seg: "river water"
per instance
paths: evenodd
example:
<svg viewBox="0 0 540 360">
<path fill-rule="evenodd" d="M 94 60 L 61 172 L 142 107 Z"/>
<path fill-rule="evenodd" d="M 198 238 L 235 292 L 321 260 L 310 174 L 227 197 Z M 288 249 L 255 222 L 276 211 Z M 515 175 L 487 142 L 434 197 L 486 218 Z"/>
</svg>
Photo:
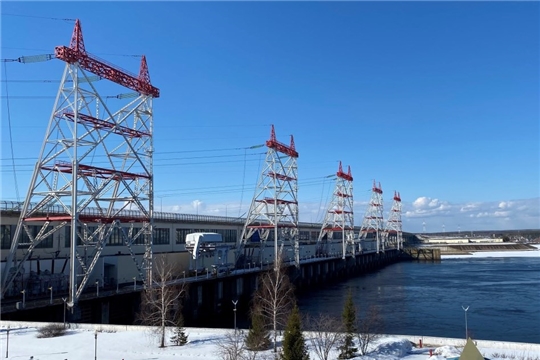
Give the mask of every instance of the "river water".
<svg viewBox="0 0 540 360">
<path fill-rule="evenodd" d="M 375 272 L 328 286 L 320 290 L 310 292 L 301 296 L 297 301 L 302 313 L 314 315 L 322 312 L 340 317 L 348 289 L 352 289 L 355 305 L 360 312 L 372 305 L 377 305 L 384 321 L 384 332 L 388 334 L 465 338 L 465 319 L 469 334 L 474 339 L 535 343 L 540 343 L 540 257 L 510 257 L 498 258 L 473 258 L 445 259 L 438 263 L 424 262 L 406 262 L 394 264 Z M 469 307 L 466 314 L 462 307 Z"/>
</svg>

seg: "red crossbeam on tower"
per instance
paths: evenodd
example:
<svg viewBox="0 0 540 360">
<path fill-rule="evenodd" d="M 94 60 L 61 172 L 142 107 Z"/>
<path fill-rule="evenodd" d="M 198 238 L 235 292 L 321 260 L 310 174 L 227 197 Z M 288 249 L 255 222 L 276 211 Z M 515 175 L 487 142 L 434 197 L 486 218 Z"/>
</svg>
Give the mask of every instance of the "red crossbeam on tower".
<svg viewBox="0 0 540 360">
<path fill-rule="evenodd" d="M 340 232 L 344 230 L 353 230 L 353 228 L 349 226 L 347 226 L 343 228 L 338 226 L 339 227 L 325 227 L 321 230 L 328 231 L 333 231 Z"/>
<path fill-rule="evenodd" d="M 147 221 L 147 217 L 141 216 L 123 216 L 115 214 L 114 217 L 99 216 L 93 215 L 80 214 L 78 217 L 80 221 L 84 222 L 93 223 L 105 223 L 110 224 L 117 220 L 124 223 L 135 222 L 142 222 Z M 36 217 L 30 217 L 24 219 L 27 221 L 70 221 L 72 217 L 68 214 L 61 214 L 57 215 Z"/>
<path fill-rule="evenodd" d="M 281 199 L 267 198 L 263 198 L 265 199 L 259 199 L 254 201 L 269 204 L 276 204 L 280 205 L 287 204 L 295 204 L 298 202 Z"/>
<path fill-rule="evenodd" d="M 78 165 L 79 173 L 81 176 L 85 176 L 99 178 L 103 179 L 112 177 L 119 180 L 122 179 L 130 179 L 132 180 L 140 178 L 148 178 L 148 176 L 143 174 L 139 174 L 116 170 L 102 168 L 81 164 Z M 53 167 L 48 166 L 44 166 L 40 167 L 44 170 L 55 171 L 65 173 L 73 173 L 73 168 L 71 163 L 62 161 L 58 161 Z"/>
<path fill-rule="evenodd" d="M 60 46 L 55 47 L 55 57 L 69 63 L 73 63 L 77 62 L 82 68 L 96 75 L 107 79 L 116 83 L 145 95 L 149 95 L 157 98 L 161 95 L 159 89 L 151 85 L 148 69 L 145 56 L 142 56 L 140 70 L 138 77 L 126 71 L 104 61 L 86 52 L 83 39 L 80 22 L 77 18 L 70 45 L 70 47 Z"/>
<path fill-rule="evenodd" d="M 287 181 L 291 181 L 295 180 L 294 178 L 281 174 L 276 173 L 272 171 L 269 171 L 268 174 L 271 177 L 278 178 L 276 179 Z"/>
<path fill-rule="evenodd" d="M 348 166 L 348 173 L 344 173 L 342 169 L 342 164 L 340 160 L 339 165 L 339 169 L 337 173 L 335 174 L 339 177 L 348 181 L 353 181 L 353 178 L 351 172 L 350 166 Z"/>
<path fill-rule="evenodd" d="M 258 225 L 248 225 L 247 228 L 254 229 L 271 229 L 275 228 L 275 225 L 271 224 L 262 224 Z M 294 228 L 295 226 L 291 224 L 287 224 L 281 223 L 282 224 L 278 224 L 278 228 Z"/>
<path fill-rule="evenodd" d="M 383 193 L 382 188 L 380 183 L 379 181 L 378 187 L 375 181 L 373 181 L 373 186 L 372 191 L 378 193 L 378 194 L 382 194 Z"/>
<path fill-rule="evenodd" d="M 91 125 L 97 129 L 104 129 L 111 130 L 114 134 L 125 135 L 134 138 L 139 138 L 145 136 L 150 136 L 149 133 L 136 130 L 123 126 L 112 123 L 87 115 L 78 113 L 78 122 Z M 64 116 L 68 118 L 70 121 L 74 121 L 75 115 L 71 112 L 64 112 Z"/>
<path fill-rule="evenodd" d="M 354 213 L 352 211 L 348 211 L 344 210 L 334 209 L 335 210 L 331 210 L 327 211 L 330 213 L 339 214 L 350 214 Z"/>
<path fill-rule="evenodd" d="M 298 152 L 295 150 L 294 139 L 292 135 L 291 136 L 291 141 L 290 146 L 288 146 L 278 141 L 277 141 L 274 128 L 274 124 L 271 127 L 271 135 L 270 139 L 266 141 L 266 146 L 289 156 L 296 158 L 299 156 Z"/>
</svg>

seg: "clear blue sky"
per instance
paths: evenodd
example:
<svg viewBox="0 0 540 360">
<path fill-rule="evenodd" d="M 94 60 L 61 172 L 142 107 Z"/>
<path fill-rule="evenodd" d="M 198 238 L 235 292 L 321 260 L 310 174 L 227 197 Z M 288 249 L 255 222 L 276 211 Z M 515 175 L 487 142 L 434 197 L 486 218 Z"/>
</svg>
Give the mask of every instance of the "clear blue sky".
<svg viewBox="0 0 540 360">
<path fill-rule="evenodd" d="M 275 124 L 278 140 L 286 143 L 292 133 L 298 150 L 300 215 L 302 221 L 321 221 L 334 183 L 325 177 L 336 172 L 339 160 L 352 167 L 355 192 L 355 223 L 361 224 L 373 179 L 381 182 L 384 192 L 386 218 L 394 190 L 400 191 L 403 201 L 403 230 L 421 233 L 423 221 L 427 231 L 458 230 L 540 228 L 539 27 L 539 2 L 223 2 L 2 2 L 1 49 L 3 59 L 53 52 L 56 45 L 69 45 L 74 22 L 49 19 L 80 18 L 87 51 L 136 73 L 141 58 L 124 56 L 146 54 L 152 83 L 161 89 L 161 97 L 154 102 L 156 208 L 166 211 L 237 216 L 247 211 L 262 164 L 265 148 L 247 149 L 268 139 L 271 124 Z M 19 194 L 23 199 L 45 132 L 59 83 L 31 82 L 27 80 L 60 80 L 64 64 L 55 60 L 32 64 L 2 63 L 2 173 L 2 200 L 16 200 L 10 147 L 6 92 L 8 85 L 11 129 Z"/>
</svg>

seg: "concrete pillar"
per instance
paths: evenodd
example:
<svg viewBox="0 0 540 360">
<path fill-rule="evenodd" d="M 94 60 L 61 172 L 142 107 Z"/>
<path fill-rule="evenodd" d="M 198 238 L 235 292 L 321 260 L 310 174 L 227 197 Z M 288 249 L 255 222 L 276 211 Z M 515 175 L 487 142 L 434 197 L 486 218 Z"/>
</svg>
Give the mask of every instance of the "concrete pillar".
<svg viewBox="0 0 540 360">
<path fill-rule="evenodd" d="M 101 323 L 104 324 L 109 324 L 110 314 L 109 316 L 110 310 L 109 301 L 102 301 L 101 304 Z"/>
</svg>

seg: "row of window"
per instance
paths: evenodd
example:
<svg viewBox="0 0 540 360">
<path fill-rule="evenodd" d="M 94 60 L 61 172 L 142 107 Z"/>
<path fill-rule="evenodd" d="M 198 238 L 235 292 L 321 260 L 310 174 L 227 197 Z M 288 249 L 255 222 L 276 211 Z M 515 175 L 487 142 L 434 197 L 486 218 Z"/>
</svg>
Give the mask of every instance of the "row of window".
<svg viewBox="0 0 540 360">
<path fill-rule="evenodd" d="M 121 228 L 115 227 L 112 231 L 109 237 L 106 245 L 111 246 L 120 246 L 125 244 L 123 232 L 128 239 L 133 239 L 132 245 L 145 245 L 146 233 L 140 228 L 132 227 L 134 228 L 127 227 Z M 185 244 L 186 235 L 190 233 L 199 232 L 214 232 L 222 235 L 224 242 L 237 242 L 237 230 L 233 229 L 176 229 L 176 244 Z M 86 226 L 77 228 L 77 246 L 84 244 L 82 238 L 88 239 L 93 242 L 97 240 L 99 236 L 98 226 Z M 1 249 L 9 249 L 11 245 L 12 235 L 16 229 L 16 225 L 1 225 L 0 232 L 0 243 Z M 153 245 L 167 245 L 171 244 L 171 236 L 169 228 L 153 228 Z M 68 249 L 71 245 L 71 226 L 65 226 L 63 233 L 59 236 L 64 239 L 64 246 Z M 53 235 L 50 235 L 39 244 L 36 248 L 53 248 Z M 42 226 L 28 226 L 34 238 L 39 232 Z M 30 239 L 24 230 L 20 243 L 29 243 Z M 28 245 L 23 246 L 19 245 L 19 248 L 28 248 Z M 45 231 L 49 231 L 54 227 L 48 227 Z M 100 231 L 109 231 L 108 227 Z"/>
<path fill-rule="evenodd" d="M 144 245 L 148 236 L 143 229 L 138 227 L 122 227 L 124 228 L 114 227 L 107 241 L 106 245 L 111 246 L 120 246 L 125 245 L 126 239 L 132 239 L 132 245 Z M 170 244 L 170 229 L 166 228 L 153 228 L 153 245 L 165 245 Z M 83 242 L 81 237 L 89 239 L 91 238 L 91 241 L 96 241 L 99 236 L 99 230 L 96 234 L 97 226 L 89 226 L 85 228 L 78 227 L 78 237 L 77 244 L 81 246 Z M 69 248 L 71 244 L 71 226 L 65 226 L 65 247 Z M 104 231 L 110 231 L 109 227 L 101 230 Z"/>
<path fill-rule="evenodd" d="M 12 234 L 14 234 L 16 226 L 10 225 L 0 225 L 0 249 L 9 249 L 11 246 Z M 51 234 L 41 241 L 35 248 L 53 248 L 53 235 Z M 26 244 L 30 243 L 31 239 L 27 232 L 23 229 L 21 232 L 19 243 L 22 244 Z M 42 226 L 28 226 L 29 231 L 33 238 L 37 236 L 42 228 Z M 44 234 L 53 229 L 53 227 L 49 226 L 44 230 Z M 24 249 L 29 247 L 29 245 L 19 245 L 19 249 L 20 248 Z"/>
<path fill-rule="evenodd" d="M 146 233 L 137 227 L 126 227 L 122 228 L 114 227 L 106 245 L 111 246 L 120 246 L 125 244 L 122 229 L 128 239 L 133 239 L 132 245 L 145 245 Z M 212 232 L 221 234 L 223 238 L 224 242 L 233 243 L 237 241 L 237 229 L 184 229 L 176 228 L 175 244 L 185 244 L 186 234 L 197 232 Z M 153 245 L 171 245 L 171 239 L 170 228 L 153 228 Z M 0 234 L 1 238 L 0 241 L 1 249 L 9 249 L 11 245 L 12 233 L 13 235 L 16 225 L 1 225 Z M 81 237 L 94 240 L 98 239 L 97 226 L 88 226 L 84 227 L 78 227 L 78 246 L 83 244 Z M 318 231 L 299 231 L 299 241 L 305 241 L 316 240 L 318 237 Z M 71 244 L 71 226 L 65 226 L 63 236 L 65 248 L 69 248 Z M 51 234 L 39 244 L 36 248 L 53 248 L 53 237 Z M 42 226 L 29 226 L 30 231 L 34 237 L 40 232 Z M 29 236 L 23 230 L 21 243 L 26 243 L 30 242 Z M 342 239 L 342 234 L 336 230 L 333 234 L 333 239 Z M 268 242 L 273 240 L 273 232 L 269 232 Z M 48 227 L 46 231 L 50 231 L 53 227 Z M 27 244 L 19 248 L 28 248 Z M 110 229 L 106 228 L 101 231 L 107 231 Z M 327 239 L 326 234 L 323 239 Z"/>
<path fill-rule="evenodd" d="M 237 230 L 233 229 L 176 229 L 176 244 L 185 244 L 187 234 L 191 233 L 202 232 L 211 232 L 221 234 L 224 242 L 237 242 Z"/>
</svg>

